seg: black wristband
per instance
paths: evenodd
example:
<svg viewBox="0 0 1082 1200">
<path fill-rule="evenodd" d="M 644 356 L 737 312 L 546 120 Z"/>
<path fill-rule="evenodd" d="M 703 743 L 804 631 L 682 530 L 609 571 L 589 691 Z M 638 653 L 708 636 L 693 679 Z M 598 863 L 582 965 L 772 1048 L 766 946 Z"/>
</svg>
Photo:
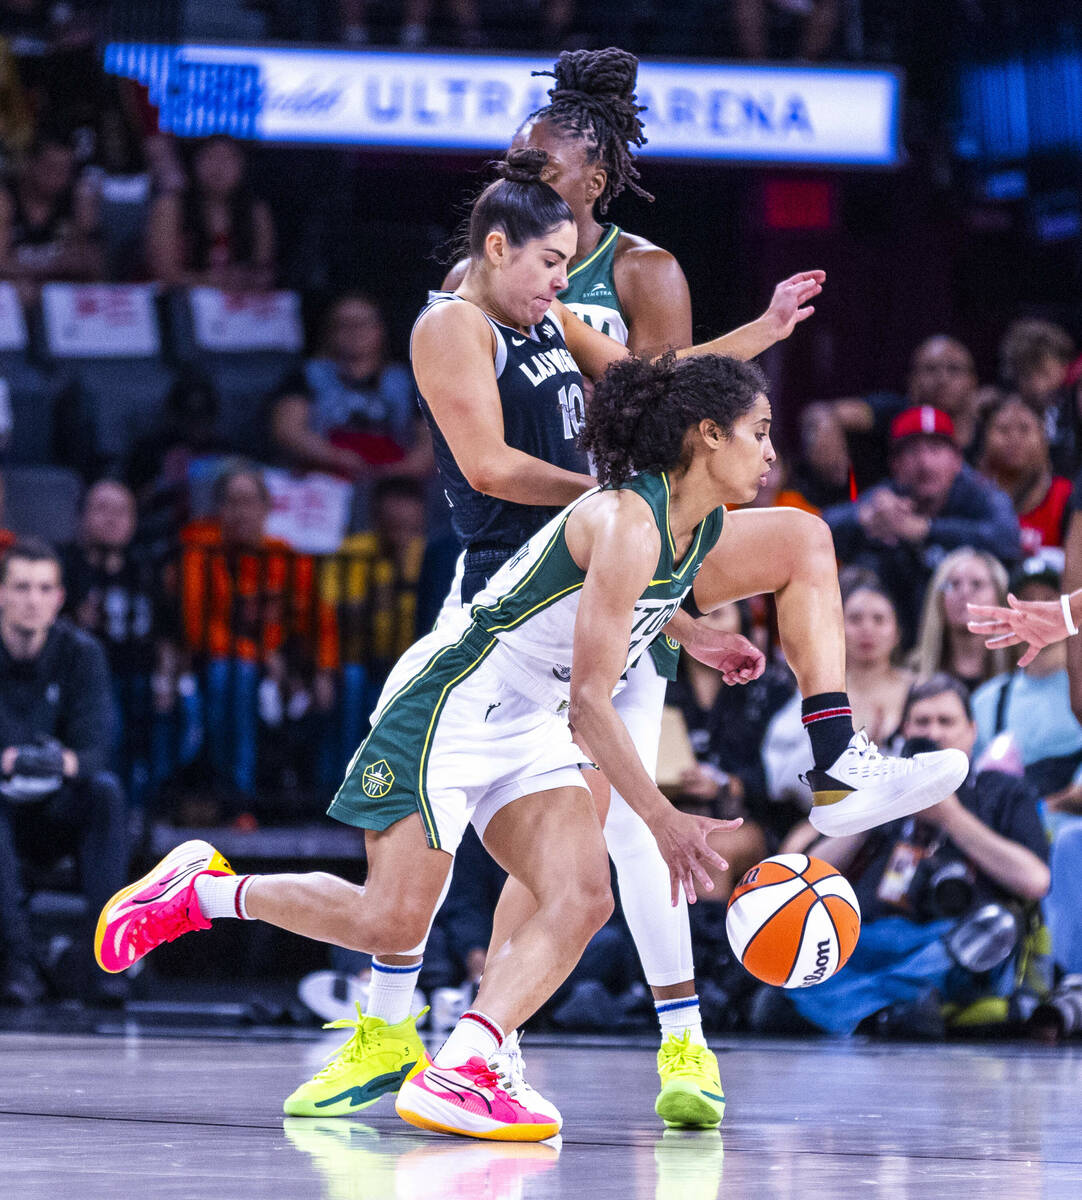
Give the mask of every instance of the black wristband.
<svg viewBox="0 0 1082 1200">
<path fill-rule="evenodd" d="M 687 593 L 683 599 L 680 606 L 681 610 L 687 612 L 693 619 L 699 619 L 705 615 L 698 607 L 695 601 L 692 587 Z"/>
</svg>

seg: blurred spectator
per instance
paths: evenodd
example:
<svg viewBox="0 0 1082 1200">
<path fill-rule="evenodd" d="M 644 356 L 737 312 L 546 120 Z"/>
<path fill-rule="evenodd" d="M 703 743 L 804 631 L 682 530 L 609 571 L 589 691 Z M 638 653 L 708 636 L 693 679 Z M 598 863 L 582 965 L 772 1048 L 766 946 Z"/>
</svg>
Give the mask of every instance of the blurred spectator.
<svg viewBox="0 0 1082 1200">
<path fill-rule="evenodd" d="M 1069 372 L 1076 348 L 1069 334 L 1051 322 L 1025 318 L 1009 326 L 999 346 L 1000 370 L 1003 381 L 1043 416 L 1053 467 L 1057 473 L 1070 477 L 1082 466 L 1082 427 L 1076 394 L 1068 384 Z"/>
<path fill-rule="evenodd" d="M 759 1028 L 793 1028 L 795 1012 L 806 1027 L 847 1035 L 860 1027 L 889 1036 L 937 1037 L 943 1035 L 942 1003 L 966 1004 L 984 994 L 1009 995 L 1014 987 L 1014 947 L 1002 946 L 998 962 L 976 960 L 979 937 L 963 938 L 961 928 L 978 907 L 991 902 L 1012 907 L 1040 900 L 1048 890 L 1047 843 L 1039 821 L 1035 795 L 1022 781 L 994 770 L 971 774 L 958 792 L 914 817 L 846 838 L 820 838 L 808 827 L 807 851 L 839 868 L 854 886 L 863 918 L 859 942 L 845 969 L 815 987 L 790 991 L 767 989 L 757 997 L 754 1024 Z M 972 755 L 976 732 L 964 684 L 939 674 L 912 689 L 902 725 L 906 738 L 919 740 L 913 749 L 954 747 Z M 981 933 L 974 921 L 965 932 Z"/>
<path fill-rule="evenodd" d="M 62 855 L 77 853 L 82 887 L 88 904 L 85 945 L 89 942 L 100 909 L 127 877 L 128 862 L 125 800 L 118 778 L 108 771 L 114 734 L 114 716 L 107 662 L 98 641 L 58 617 L 64 598 L 60 560 L 44 543 L 28 540 L 11 546 L 0 565 L 0 800 L 0 933 L 5 949 L 3 999 L 25 1005 L 41 997 L 42 986 L 35 963 L 25 906 L 27 866 L 53 866 Z"/>
<path fill-rule="evenodd" d="M 761 677 L 745 685 L 725 686 L 719 671 L 683 654 L 678 677 L 669 687 L 665 702 L 681 710 L 697 764 L 684 773 L 676 801 L 683 809 L 698 805 L 706 814 L 726 818 L 745 817 L 745 825 L 735 834 L 724 835 L 721 853 L 730 863 L 730 870 L 716 877 L 712 899 L 725 900 L 737 878 L 776 845 L 789 826 L 782 806 L 770 804 L 759 748 L 766 724 L 794 692 L 794 680 L 786 667 L 771 662 Z M 750 622 L 745 604 L 730 604 L 701 619 L 717 629 L 750 636 Z"/>
<path fill-rule="evenodd" d="M 0 37 L 0 168 L 9 172 L 17 158 L 27 150 L 33 138 L 34 126 L 32 108 L 21 82 L 17 64 L 7 41 Z"/>
<path fill-rule="evenodd" d="M 245 154 L 236 140 L 218 134 L 199 145 L 192 159 L 192 177 L 186 192 L 159 194 L 151 208 L 147 237 L 147 261 L 154 278 L 170 286 L 208 285 L 230 291 L 257 291 L 272 287 L 276 273 L 275 231 L 269 207 L 253 193 L 246 179 Z"/>
<path fill-rule="evenodd" d="M 967 453 L 976 436 L 979 394 L 978 382 L 972 356 L 961 342 L 945 335 L 937 335 L 920 342 L 911 358 L 906 395 L 881 391 L 864 397 L 816 403 L 805 410 L 805 421 L 814 417 L 820 424 L 816 436 L 838 444 L 838 431 L 828 433 L 824 426 L 834 423 L 848 443 L 858 485 L 862 489 L 879 482 L 888 472 L 889 432 L 893 419 L 908 408 L 928 406 L 944 411 L 951 419 L 957 444 Z"/>
<path fill-rule="evenodd" d="M 376 301 L 361 293 L 349 293 L 337 299 L 327 313 L 320 354 L 285 384 L 272 412 L 272 438 L 291 466 L 331 472 L 353 481 L 371 479 L 385 473 L 421 479 L 433 474 L 434 462 L 430 438 L 417 404 L 408 367 L 387 361 L 386 326 Z"/>
<path fill-rule="evenodd" d="M 1028 780 L 1053 811 L 1062 803 L 1074 804 L 1082 792 L 1082 727 L 1071 712 L 1066 661 L 1067 642 L 1061 641 L 1045 647 L 1029 665 L 992 678 L 973 694 L 973 708 L 977 729 L 977 757 L 984 753 L 998 734 L 1009 733 Z M 1042 557 L 1027 559 L 1010 578 L 1010 590 L 1021 600 L 1058 600 L 1061 592 L 1061 574 Z"/>
<path fill-rule="evenodd" d="M 844 431 L 825 405 L 815 404 L 805 409 L 801 415 L 801 455 L 791 473 L 791 478 L 776 501 L 778 505 L 794 504 L 793 495 L 801 498 L 797 506 L 819 513 L 826 508 L 851 498 L 851 465 Z"/>
<path fill-rule="evenodd" d="M 845 593 L 843 605 L 846 657 L 846 690 L 850 698 L 855 728 L 865 728 L 869 738 L 889 752 L 898 735 L 906 697 L 913 681 L 912 673 L 896 663 L 900 640 L 899 622 L 893 601 L 878 583 L 859 580 Z M 776 801 L 794 800 L 805 812 L 810 804 L 810 793 L 800 778 L 812 765 L 806 732 L 801 720 L 801 695 L 795 694 L 771 719 L 762 741 L 762 756 L 769 796 Z"/>
<path fill-rule="evenodd" d="M 97 201 L 92 189 L 76 185 L 74 150 L 63 138 L 43 133 L 35 141 L 9 186 L 0 189 L 0 276 L 17 282 L 26 300 L 36 297 L 36 285 L 45 280 L 94 280 L 102 277 L 103 259 L 98 241 L 99 221 Z"/>
<path fill-rule="evenodd" d="M 91 486 L 85 497 L 77 542 L 63 549 L 66 590 L 65 615 L 101 642 L 109 659 L 115 700 L 120 717 L 117 756 L 122 767 L 132 807 L 142 809 L 151 772 L 152 680 L 160 655 L 162 586 L 158 566 L 151 556 L 133 546 L 136 529 L 136 501 L 129 489 L 119 482 L 103 480 Z"/>
<path fill-rule="evenodd" d="M 991 482 L 1010 497 L 1021 528 L 1022 551 L 1027 556 L 1036 554 L 1044 547 L 1061 547 L 1066 530 L 1072 486 L 1069 478 L 1053 474 L 1046 431 L 1040 411 L 1017 395 L 1008 395 L 993 402 L 982 414 L 982 435 L 978 470 Z"/>
<path fill-rule="evenodd" d="M 911 647 L 927 581 L 944 554 L 963 545 L 984 549 L 1011 563 L 1019 558 L 1019 526 L 1008 498 L 966 465 L 954 439 L 954 426 L 947 413 L 928 407 L 906 409 L 891 424 L 890 480 L 863 494 L 857 502 L 833 507 L 823 514 L 833 533 L 839 560 L 873 568 L 897 604 L 904 645 Z"/>
<path fill-rule="evenodd" d="M 145 536 L 171 540 L 191 515 L 191 493 L 193 468 L 200 464 L 209 467 L 231 449 L 218 432 L 219 397 L 211 383 L 200 375 L 186 372 L 181 374 L 167 395 L 157 428 L 134 443 L 123 472 L 124 480 L 136 495 Z"/>
<path fill-rule="evenodd" d="M 415 48 L 429 44 L 433 0 L 404 0 L 403 4 L 395 7 L 401 11 L 401 23 L 398 33 L 398 43 L 404 47 Z M 485 44 L 479 0 L 450 0 L 445 6 L 453 26 L 455 44 L 465 47 L 478 47 Z M 352 46 L 363 46 L 369 44 L 371 36 L 368 20 L 369 0 L 338 0 L 341 39 Z M 567 7 L 571 0 L 563 0 L 561 7 Z"/>
<path fill-rule="evenodd" d="M 948 554 L 935 570 L 926 592 L 915 649 L 909 662 L 920 681 L 943 671 L 960 680 L 971 691 L 994 676 L 1011 668 L 1011 653 L 1008 649 L 988 650 L 983 636 L 969 632 L 967 605 L 971 603 L 1005 605 L 1008 580 L 1006 568 L 990 553 L 964 547 Z"/>
<path fill-rule="evenodd" d="M 4 525 L 5 503 L 5 484 L 4 477 L 0 473 L 0 555 L 16 542 L 16 534 Z"/>
<path fill-rule="evenodd" d="M 838 0 L 731 0 L 738 44 L 741 55 L 746 58 L 761 60 L 779 56 L 771 48 L 770 11 L 798 24 L 793 56 L 799 60 L 814 61 L 823 58 L 830 49 L 838 22 L 839 8 Z"/>
<path fill-rule="evenodd" d="M 293 553 L 285 543 L 264 534 L 271 501 L 260 471 L 254 464 L 234 460 L 225 466 L 214 482 L 214 519 L 192 522 L 181 532 L 181 621 L 186 648 L 202 668 L 206 746 L 211 763 L 221 779 L 230 780 L 242 799 L 253 797 L 256 782 L 259 709 L 261 680 L 266 677 L 278 684 L 285 678 L 299 683 L 308 675 L 319 706 L 326 708 L 334 695 L 328 672 L 338 661 L 333 631 L 321 618 L 322 609 L 316 604 L 315 569 L 312 559 Z"/>
</svg>

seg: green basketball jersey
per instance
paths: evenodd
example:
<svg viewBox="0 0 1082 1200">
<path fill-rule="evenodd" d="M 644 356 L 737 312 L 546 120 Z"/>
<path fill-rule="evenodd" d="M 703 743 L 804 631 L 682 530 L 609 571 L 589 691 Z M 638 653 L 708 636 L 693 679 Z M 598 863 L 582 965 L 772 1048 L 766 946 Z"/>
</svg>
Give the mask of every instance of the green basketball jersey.
<svg viewBox="0 0 1082 1200">
<path fill-rule="evenodd" d="M 504 565 L 477 596 L 470 614 L 475 627 L 500 641 L 514 656 L 513 672 L 530 675 L 528 693 L 542 703 L 559 705 L 567 699 L 575 621 L 585 573 L 574 561 L 565 541 L 566 521 L 581 499 L 543 528 Z M 641 496 L 649 504 L 662 537 L 659 559 L 651 581 L 636 604 L 626 665 L 631 666 L 658 638 L 690 590 L 701 563 L 721 533 L 725 510 L 715 509 L 697 528 L 687 551 L 677 565 L 669 520 L 670 487 L 666 472 L 637 475 L 623 486 Z"/>
<path fill-rule="evenodd" d="M 614 262 L 616 250 L 622 229 L 614 224 L 606 225 L 600 241 L 591 253 L 568 271 L 568 287 L 557 297 L 584 321 L 624 345 L 628 344 L 629 328 L 614 282 Z M 651 644 L 650 653 L 659 675 L 670 680 L 676 677 L 679 655 L 679 643 L 664 634 Z"/>
<path fill-rule="evenodd" d="M 625 314 L 616 291 L 613 268 L 616 248 L 622 231 L 617 225 L 612 224 L 605 226 L 600 242 L 589 255 L 568 271 L 568 286 L 557 298 L 589 325 L 624 345 L 628 342 L 629 332 Z"/>
</svg>

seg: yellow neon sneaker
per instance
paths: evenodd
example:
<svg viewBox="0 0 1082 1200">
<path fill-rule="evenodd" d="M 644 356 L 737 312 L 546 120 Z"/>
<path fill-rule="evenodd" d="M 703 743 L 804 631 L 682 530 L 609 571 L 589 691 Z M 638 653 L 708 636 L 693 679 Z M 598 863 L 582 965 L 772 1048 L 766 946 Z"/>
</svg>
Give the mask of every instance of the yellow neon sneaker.
<svg viewBox="0 0 1082 1200">
<path fill-rule="evenodd" d="M 707 1046 L 691 1041 L 690 1031 L 680 1036 L 671 1033 L 663 1042 L 656 1058 L 661 1086 L 655 1105 L 655 1111 L 669 1127 L 696 1128 L 713 1128 L 719 1125 L 724 1115 L 725 1103 L 716 1056 Z"/>
<path fill-rule="evenodd" d="M 342 1019 L 326 1024 L 324 1028 L 352 1028 L 354 1032 L 329 1063 L 311 1079 L 301 1085 L 284 1101 L 283 1110 L 287 1116 L 325 1117 L 348 1116 L 370 1106 L 383 1095 L 397 1092 L 416 1063 L 424 1057 L 424 1048 L 416 1030 L 416 1022 L 428 1009 L 390 1026 L 382 1018 L 364 1016 L 359 1003 L 356 1020 Z"/>
</svg>

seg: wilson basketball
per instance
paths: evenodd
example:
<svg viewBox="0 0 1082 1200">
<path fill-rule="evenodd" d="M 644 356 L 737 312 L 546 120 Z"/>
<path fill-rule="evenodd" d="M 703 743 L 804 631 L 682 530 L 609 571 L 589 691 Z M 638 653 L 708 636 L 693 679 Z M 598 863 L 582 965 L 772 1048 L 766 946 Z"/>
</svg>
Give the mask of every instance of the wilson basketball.
<svg viewBox="0 0 1082 1200">
<path fill-rule="evenodd" d="M 789 988 L 810 987 L 832 976 L 847 961 L 857 943 L 861 921 L 858 901 L 848 881 L 829 863 L 803 854 L 784 854 L 765 859 L 745 873 L 734 890 L 728 904 L 726 931 L 733 950 L 749 973 L 769 984 Z"/>
</svg>

